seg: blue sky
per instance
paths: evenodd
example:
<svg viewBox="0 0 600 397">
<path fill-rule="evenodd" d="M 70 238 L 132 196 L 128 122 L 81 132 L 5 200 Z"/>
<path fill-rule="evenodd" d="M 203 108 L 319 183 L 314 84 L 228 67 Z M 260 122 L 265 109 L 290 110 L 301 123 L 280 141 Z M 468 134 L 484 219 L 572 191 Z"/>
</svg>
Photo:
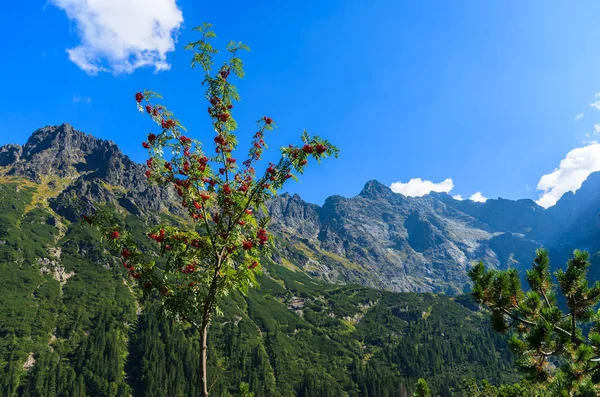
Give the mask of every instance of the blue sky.
<svg viewBox="0 0 600 397">
<path fill-rule="evenodd" d="M 310 168 L 289 190 L 312 202 L 321 203 L 329 195 L 354 196 L 368 179 L 376 179 L 406 194 L 421 194 L 434 188 L 467 198 L 477 192 L 488 198 L 538 198 L 546 190 L 545 205 L 551 205 L 564 191 L 576 189 L 590 172 L 600 170 L 600 145 L 593 143 L 600 120 L 600 103 L 595 107 L 595 93 L 600 90 L 600 25 L 600 3 L 592 1 L 488 1 L 306 0 L 302 2 L 258 1 L 205 2 L 196 0 L 111 0 L 82 2 L 78 0 L 10 2 L 0 15 L 0 33 L 4 38 L 0 77 L 4 94 L 0 98 L 0 143 L 24 143 L 35 128 L 67 122 L 98 137 L 115 141 L 127 155 L 140 162 L 146 158 L 140 142 L 155 125 L 135 111 L 134 93 L 145 88 L 159 91 L 193 136 L 205 141 L 211 138 L 199 71 L 189 69 L 190 54 L 181 47 L 197 37 L 190 29 L 205 21 L 213 23 L 221 44 L 231 39 L 247 42 L 253 51 L 244 55 L 247 77 L 238 84 L 243 100 L 236 108 L 243 143 L 253 132 L 253 121 L 265 114 L 274 118 L 279 126 L 269 143 L 272 149 L 297 141 L 303 129 L 326 137 L 341 147 L 340 159 Z M 151 66 L 135 68 L 121 54 L 163 67 L 168 63 L 171 70 L 158 72 Z M 165 59 L 139 56 L 141 48 L 152 48 L 165 55 Z M 167 35 L 156 38 L 152 23 L 167 28 Z M 172 32 L 177 32 L 174 52 L 169 50 Z M 107 69 L 91 76 L 90 67 Z M 184 23 L 179 24 L 177 16 L 180 10 Z"/>
</svg>

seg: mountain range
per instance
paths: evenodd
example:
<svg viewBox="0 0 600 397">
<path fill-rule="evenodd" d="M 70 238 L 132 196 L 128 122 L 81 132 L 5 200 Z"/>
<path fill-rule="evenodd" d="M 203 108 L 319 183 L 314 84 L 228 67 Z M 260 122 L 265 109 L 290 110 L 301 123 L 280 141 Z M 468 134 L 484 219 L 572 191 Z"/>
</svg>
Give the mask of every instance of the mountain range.
<svg viewBox="0 0 600 397">
<path fill-rule="evenodd" d="M 490 267 L 501 269 L 515 267 L 522 270 L 529 266 L 536 248 L 543 246 L 550 249 L 554 265 L 561 266 L 575 248 L 586 249 L 591 252 L 594 263 L 592 277 L 598 264 L 600 213 L 600 173 L 592 173 L 577 192 L 565 194 L 555 206 L 545 209 L 529 199 L 516 200 L 490 199 L 483 203 L 466 200 L 456 200 L 446 193 L 432 193 L 419 197 L 409 197 L 392 192 L 388 187 L 376 181 L 369 181 L 356 197 L 331 196 L 320 206 L 305 202 L 297 195 L 282 194 L 267 204 L 273 219 L 271 227 L 277 235 L 278 253 L 275 258 L 280 264 L 332 283 L 353 283 L 392 291 L 435 292 L 459 294 L 468 289 L 466 271 L 474 261 L 482 260 Z M 64 124 L 36 130 L 24 146 L 8 145 L 0 147 L 0 173 L 6 177 L 22 177 L 46 187 L 48 207 L 59 217 L 74 222 L 96 202 L 109 202 L 134 215 L 154 216 L 158 213 L 182 216 L 173 191 L 149 184 L 144 176 L 144 166 L 133 162 L 112 142 L 101 140 Z"/>
</svg>

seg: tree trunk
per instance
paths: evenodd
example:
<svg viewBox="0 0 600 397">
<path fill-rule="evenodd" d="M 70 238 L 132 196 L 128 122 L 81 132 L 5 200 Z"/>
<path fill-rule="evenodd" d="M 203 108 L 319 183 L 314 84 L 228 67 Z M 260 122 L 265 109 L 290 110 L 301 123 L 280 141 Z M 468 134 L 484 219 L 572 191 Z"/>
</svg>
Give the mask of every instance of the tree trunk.
<svg viewBox="0 0 600 397">
<path fill-rule="evenodd" d="M 208 322 L 203 323 L 200 331 L 201 347 L 200 371 L 201 379 L 201 397 L 208 397 L 207 372 L 207 342 Z"/>
</svg>

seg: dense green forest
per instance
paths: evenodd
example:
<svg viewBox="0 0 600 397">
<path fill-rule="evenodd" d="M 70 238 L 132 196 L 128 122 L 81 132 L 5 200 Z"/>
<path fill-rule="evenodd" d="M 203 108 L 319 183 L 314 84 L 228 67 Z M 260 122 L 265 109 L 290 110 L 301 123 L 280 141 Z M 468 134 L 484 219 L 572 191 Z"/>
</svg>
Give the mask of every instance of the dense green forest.
<svg viewBox="0 0 600 397">
<path fill-rule="evenodd" d="M 494 384 L 516 379 L 511 357 L 501 336 L 494 334 L 485 317 L 464 297 L 453 298 L 441 295 L 385 292 L 352 285 L 333 285 L 314 280 L 290 267 L 269 263 L 260 279 L 260 288 L 252 290 L 246 297 L 235 293 L 221 302 L 222 315 L 214 319 L 209 340 L 211 394 L 217 396 L 237 395 L 241 382 L 247 382 L 255 396 L 410 396 L 418 378 L 426 377 L 433 393 L 448 396 L 460 395 L 464 378 L 487 379 Z M 53 192 L 30 182 L 5 178 L 0 185 L 0 328 L 0 396 L 193 396 L 198 386 L 198 343 L 195 331 L 163 316 L 161 308 L 149 296 L 146 300 L 125 277 L 125 270 L 99 243 L 94 230 L 79 223 L 70 223 L 44 205 L 37 205 Z M 123 220 L 130 230 L 141 233 L 145 220 L 128 214 Z"/>
</svg>

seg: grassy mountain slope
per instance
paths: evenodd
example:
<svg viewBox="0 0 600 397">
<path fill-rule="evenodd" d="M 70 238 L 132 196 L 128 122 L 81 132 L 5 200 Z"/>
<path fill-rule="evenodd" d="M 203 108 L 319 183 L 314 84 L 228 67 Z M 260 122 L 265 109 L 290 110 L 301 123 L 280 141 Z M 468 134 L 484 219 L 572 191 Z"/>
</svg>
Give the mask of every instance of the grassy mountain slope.
<svg viewBox="0 0 600 397">
<path fill-rule="evenodd" d="M 512 378 L 511 359 L 501 338 L 492 333 L 484 317 L 461 300 L 438 295 L 384 292 L 359 286 L 326 284 L 299 271 L 293 271 L 292 258 L 286 266 L 281 259 L 267 266 L 266 274 L 260 278 L 261 288 L 252 290 L 246 298 L 235 294 L 222 301 L 223 316 L 215 318 L 210 335 L 212 393 L 216 396 L 235 395 L 241 381 L 248 382 L 256 396 L 409 396 L 418 377 L 428 377 L 434 391 L 444 396 L 458 395 L 462 377 L 486 378 L 495 382 Z M 0 183 L 0 306 L 0 396 L 194 396 L 197 390 L 198 346 L 194 331 L 162 317 L 152 301 L 142 301 L 137 289 L 132 287 L 119 263 L 102 248 L 92 230 L 56 214 L 49 204 L 55 194 L 52 187 L 61 181 L 40 181 L 36 183 L 17 177 L 2 176 Z M 132 231 L 141 235 L 145 218 L 123 211 L 125 222 Z"/>
</svg>

